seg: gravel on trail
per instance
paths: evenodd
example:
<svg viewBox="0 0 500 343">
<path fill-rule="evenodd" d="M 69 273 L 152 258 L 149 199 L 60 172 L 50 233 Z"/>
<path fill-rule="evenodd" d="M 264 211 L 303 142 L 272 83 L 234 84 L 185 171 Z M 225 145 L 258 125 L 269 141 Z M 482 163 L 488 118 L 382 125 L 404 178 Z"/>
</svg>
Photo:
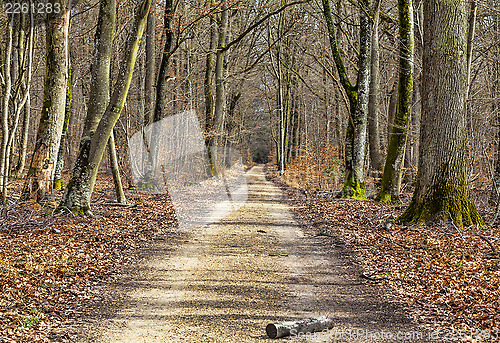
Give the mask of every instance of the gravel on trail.
<svg viewBox="0 0 500 343">
<path fill-rule="evenodd" d="M 293 336 L 281 340 L 300 342 L 389 342 L 420 341 L 419 335 L 427 336 L 425 332 L 412 323 L 405 314 L 404 307 L 394 300 L 387 291 L 361 277 L 356 261 L 349 251 L 330 237 L 318 236 L 301 228 L 294 219 L 280 189 L 265 179 L 262 165 L 254 167 L 247 172 L 248 188 L 248 201 L 239 209 L 217 223 L 204 226 L 187 232 L 176 242 L 158 240 L 140 262 L 107 287 L 110 295 L 82 325 L 76 337 L 76 342 L 148 342 L 175 342 L 253 343 L 274 341 L 266 336 L 265 328 L 268 323 L 296 320 L 325 315 L 333 319 L 335 326 L 330 331 L 301 337 Z"/>
</svg>

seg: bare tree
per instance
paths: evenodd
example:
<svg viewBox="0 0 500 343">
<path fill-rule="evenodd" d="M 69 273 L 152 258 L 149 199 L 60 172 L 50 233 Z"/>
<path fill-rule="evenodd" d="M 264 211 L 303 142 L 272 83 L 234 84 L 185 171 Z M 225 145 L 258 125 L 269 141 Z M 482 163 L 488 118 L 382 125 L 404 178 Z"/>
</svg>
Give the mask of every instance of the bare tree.
<svg viewBox="0 0 500 343">
<path fill-rule="evenodd" d="M 47 14 L 46 25 L 46 48 L 47 52 L 46 71 L 44 85 L 44 98 L 41 116 L 34 151 L 32 157 L 25 187 L 24 194 L 32 197 L 37 201 L 42 201 L 52 194 L 52 190 L 55 166 L 59 149 L 65 113 L 69 63 L 68 42 L 70 19 L 70 11 L 65 0 L 57 0 L 61 7 L 61 11 Z"/>
<path fill-rule="evenodd" d="M 422 115 L 420 156 L 416 187 L 411 202 L 405 211 L 398 219 L 402 222 L 425 222 L 437 215 L 442 218 L 453 220 L 457 226 L 484 224 L 475 205 L 470 199 L 466 160 L 467 156 L 465 110 L 467 83 L 467 3 L 462 1 L 451 2 L 444 0 L 430 0 L 424 2 L 424 60 L 422 92 Z"/>
<path fill-rule="evenodd" d="M 370 60 L 371 30 L 370 19 L 365 11 L 369 8 L 367 0 L 361 2 L 362 9 L 360 9 L 360 48 L 358 62 L 358 67 L 357 80 L 355 86 L 351 83 L 341 55 L 337 39 L 337 27 L 340 26 L 340 22 L 335 23 L 331 9 L 329 0 L 322 0 L 323 7 L 323 11 L 326 21 L 334 63 L 335 63 L 339 76 L 340 82 L 346 94 L 349 101 L 350 117 L 348 121 L 348 126 L 346 134 L 345 151 L 345 167 L 346 173 L 344 186 L 340 195 L 344 197 L 363 199 L 366 198 L 365 183 L 365 170 L 367 126 L 370 74 Z"/>
<path fill-rule="evenodd" d="M 414 60 L 414 41 L 413 6 L 411 0 L 398 0 L 399 18 L 399 35 L 400 45 L 399 52 L 400 56 L 399 65 L 399 74 L 397 104 L 396 113 L 394 118 L 382 180 L 381 187 L 378 198 L 382 202 L 390 203 L 399 201 L 399 197 L 408 132 L 408 124 L 412 108 L 413 84 Z"/>
<path fill-rule="evenodd" d="M 134 15 L 134 19 L 126 41 L 126 45 L 124 51 L 124 56 L 113 91 L 112 95 L 105 111 L 89 143 L 88 157 L 80 164 L 75 165 L 75 169 L 79 172 L 73 174 L 66 190 L 60 204 L 60 208 L 68 208 L 72 213 L 84 214 L 92 216 L 90 209 L 90 199 L 95 185 L 98 168 L 102 158 L 104 151 L 113 129 L 119 117 L 124 106 L 132 78 L 132 75 L 140 43 L 146 24 L 152 0 L 141 0 L 138 5 Z"/>
</svg>

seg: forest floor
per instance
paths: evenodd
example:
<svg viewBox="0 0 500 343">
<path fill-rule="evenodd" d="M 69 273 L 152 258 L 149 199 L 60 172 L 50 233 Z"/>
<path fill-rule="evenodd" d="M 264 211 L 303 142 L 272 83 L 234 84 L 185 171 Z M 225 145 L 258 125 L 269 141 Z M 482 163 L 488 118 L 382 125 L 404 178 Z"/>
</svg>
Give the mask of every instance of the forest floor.
<svg viewBox="0 0 500 343">
<path fill-rule="evenodd" d="M 174 211 L 167 196 L 128 191 L 128 199 L 135 206 L 126 208 L 112 206 L 113 196 L 112 182 L 101 183 L 93 198 L 93 210 L 97 218 L 71 218 L 60 216 L 40 216 L 38 206 L 18 203 L 9 207 L 0 222 L 0 342 L 267 342 L 264 329 L 267 323 L 323 315 L 334 318 L 335 326 L 329 333 L 307 338 L 306 342 L 355 341 L 378 342 L 381 334 L 404 332 L 436 341 L 494 341 L 500 316 L 498 259 L 490 253 L 498 246 L 499 229 L 460 232 L 441 224 L 430 227 L 403 227 L 391 224 L 392 220 L 403 208 L 378 204 L 372 201 L 333 200 L 330 193 L 311 194 L 284 186 L 283 191 L 265 179 L 261 166 L 249 171 L 249 200 L 244 206 L 219 223 L 186 232 L 176 229 Z"/>
<path fill-rule="evenodd" d="M 318 234 L 343 242 L 346 248 L 351 250 L 359 262 L 365 278 L 371 281 L 388 287 L 407 304 L 413 319 L 433 334 L 432 339 L 438 341 L 483 342 L 500 342 L 500 228 L 498 223 L 484 228 L 468 227 L 461 230 L 452 223 L 440 221 L 438 217 L 426 225 L 398 225 L 393 222 L 404 210 L 411 199 L 411 193 L 403 194 L 401 204 L 396 206 L 379 203 L 373 200 L 361 201 L 335 198 L 337 192 L 306 190 L 290 187 L 272 172 L 267 176 L 281 186 L 290 202 L 295 217 L 300 224 L 313 230 Z M 474 200 L 485 223 L 491 222 L 495 216 L 495 210 L 488 205 L 489 192 L 476 189 L 472 192 Z"/>
</svg>

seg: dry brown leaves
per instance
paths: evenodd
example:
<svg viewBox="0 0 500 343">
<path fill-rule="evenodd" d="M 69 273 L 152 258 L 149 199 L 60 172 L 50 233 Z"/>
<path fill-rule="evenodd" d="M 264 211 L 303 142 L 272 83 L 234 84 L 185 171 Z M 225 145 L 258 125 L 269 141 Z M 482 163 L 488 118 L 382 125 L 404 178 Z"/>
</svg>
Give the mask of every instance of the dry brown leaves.
<svg viewBox="0 0 500 343">
<path fill-rule="evenodd" d="M 128 208 L 109 206 L 114 200 L 113 185 L 109 177 L 101 175 L 100 180 L 104 179 L 94 194 L 92 209 L 97 218 L 80 218 L 64 216 L 44 216 L 38 205 L 26 203 L 13 206 L 0 219 L 0 284 L 2 295 L 0 299 L 0 342 L 47 342 L 64 341 L 71 327 L 85 311 L 91 303 L 99 299 L 99 284 L 136 259 L 141 248 L 145 247 L 154 239 L 160 236 L 168 238 L 176 224 L 174 212 L 167 195 L 142 194 L 134 191 L 128 191 L 128 201 L 136 206 Z"/>
<path fill-rule="evenodd" d="M 334 198 L 334 193 L 330 192 L 320 193 L 289 188 L 285 188 L 297 218 L 305 225 L 309 226 L 319 234 L 331 236 L 344 242 L 355 254 L 364 266 L 365 272 L 363 276 L 367 282 L 379 282 L 388 285 L 403 297 L 411 308 L 416 319 L 430 327 L 468 333 L 486 330 L 500 334 L 500 277 L 500 229 L 498 225 L 488 229 L 471 228 L 460 231 L 450 223 L 436 223 L 431 226 L 404 226 L 392 224 L 406 206 L 391 206 L 372 201 L 341 200 Z"/>
</svg>

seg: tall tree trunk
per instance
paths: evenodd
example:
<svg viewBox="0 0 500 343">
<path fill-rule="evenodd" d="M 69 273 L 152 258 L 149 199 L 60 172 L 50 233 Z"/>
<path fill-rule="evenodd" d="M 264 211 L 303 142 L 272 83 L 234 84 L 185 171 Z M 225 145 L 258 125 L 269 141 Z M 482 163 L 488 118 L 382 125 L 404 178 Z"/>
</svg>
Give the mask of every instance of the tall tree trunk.
<svg viewBox="0 0 500 343">
<path fill-rule="evenodd" d="M 370 57 L 371 33 L 370 20 L 365 13 L 361 9 L 360 20 L 360 53 L 358 61 L 358 69 L 357 82 L 355 86 L 351 84 L 341 57 L 336 34 L 336 29 L 331 11 L 329 0 L 322 0 L 323 6 L 323 11 L 326 21 L 333 58 L 339 75 L 339 79 L 349 100 L 350 110 L 350 116 L 347 127 L 345 141 L 345 152 L 344 156 L 346 173 L 345 178 L 345 182 L 340 196 L 349 198 L 366 199 L 365 182 L 365 170 L 367 127 L 368 105 L 370 78 Z M 366 9 L 368 6 L 368 2 L 363 0 L 362 4 Z"/>
<path fill-rule="evenodd" d="M 492 82 L 491 97 L 494 99 L 492 103 L 492 113 L 496 113 L 497 123 L 500 123 L 500 60 L 498 56 L 500 56 L 500 44 L 496 44 L 494 48 L 493 55 L 497 58 L 493 60 L 493 74 L 491 77 Z M 492 206 L 498 203 L 500 196 L 500 129 L 498 129 L 497 136 L 495 163 L 495 169 L 492 184 L 492 189 L 490 195 L 489 202 Z M 499 42 L 500 40 L 500 16 L 496 11 L 493 15 L 494 25 L 494 41 Z"/>
<path fill-rule="evenodd" d="M 371 37 L 370 20 L 367 15 L 363 13 L 360 19 L 360 54 L 358 62 L 357 95 L 357 100 L 354 114 L 352 117 L 353 128 L 352 145 L 352 164 L 351 168 L 347 168 L 346 180 L 342 192 L 345 197 L 366 198 L 365 187 L 365 171 L 366 149 L 367 127 L 368 104 L 370 76 L 370 53 Z M 368 2 L 364 0 L 363 4 L 367 7 Z"/>
<path fill-rule="evenodd" d="M 90 155 L 90 143 L 96 129 L 109 101 L 109 85 L 111 58 L 116 20 L 116 0 L 101 0 L 100 4 L 98 21 L 94 41 L 94 47 L 93 58 L 91 66 L 91 82 L 87 112 L 81 139 L 79 150 L 72 173 L 71 179 L 74 185 L 87 182 L 84 167 L 89 163 Z M 70 190 L 68 185 L 62 199 L 61 204 L 64 206 L 72 204 L 67 197 Z"/>
<path fill-rule="evenodd" d="M 163 50 L 161 63 L 159 68 L 158 77 L 156 88 L 156 100 L 154 112 L 154 122 L 161 120 L 165 114 L 165 108 L 168 94 L 167 90 L 168 70 L 170 59 L 172 52 L 174 36 L 173 30 L 172 17 L 174 15 L 173 0 L 165 0 L 164 28 L 166 33 L 166 38 L 164 48 Z"/>
<path fill-rule="evenodd" d="M 413 84 L 414 58 L 414 36 L 413 9 L 412 0 L 398 0 L 399 22 L 400 27 L 399 30 L 400 52 L 397 109 L 393 124 L 391 137 L 389 144 L 380 191 L 378 197 L 380 201 L 386 203 L 399 202 L 400 188 L 408 134 L 408 124 L 411 113 L 412 106 Z"/>
<path fill-rule="evenodd" d="M 8 174 L 7 165 L 7 157 L 8 159 L 7 151 L 9 132 L 9 104 L 11 96 L 12 87 L 11 70 L 11 64 L 13 44 L 13 21 L 14 19 L 12 15 L 8 15 L 7 19 L 8 23 L 6 29 L 6 41 L 4 51 L 2 58 L 3 65 L 2 72 L 2 76 L 3 80 L 2 85 L 2 91 L 1 125 L 2 137 L 0 147 L 0 201 L 5 204 L 6 196 L 6 175 Z"/>
<path fill-rule="evenodd" d="M 5 190 L 10 174 L 10 163 L 12 159 L 11 155 L 14 148 L 14 144 L 17 131 L 21 118 L 22 113 L 29 99 L 29 92 L 31 84 L 32 71 L 34 31 L 34 25 L 33 14 L 31 14 L 28 21 L 28 15 L 22 15 L 19 19 L 15 21 L 15 27 L 14 32 L 18 31 L 16 42 L 17 59 L 13 59 L 18 62 L 14 64 L 11 73 L 15 86 L 12 90 L 11 101 L 11 105 L 12 109 L 9 124 L 9 134 L 7 138 L 6 155 L 4 170 L 5 169 L 2 193 L 5 194 Z"/>
<path fill-rule="evenodd" d="M 66 103 L 66 90 L 68 79 L 68 40 L 70 16 L 70 11 L 66 5 L 66 1 L 58 0 L 62 10 L 58 13 L 47 13 L 46 28 L 46 47 L 47 51 L 46 66 L 46 73 L 44 83 L 44 97 L 41 116 L 34 150 L 31 161 L 24 193 L 31 196 L 39 202 L 52 194 L 54 170 L 57 159 L 64 119 Z"/>
<path fill-rule="evenodd" d="M 382 155 L 380 143 L 379 117 L 378 112 L 379 80 L 379 25 L 380 0 L 376 0 L 374 8 L 371 53 L 371 72 L 368 119 L 369 141 L 369 149 L 371 165 L 372 170 L 377 171 L 381 171 L 383 167 Z"/>
<path fill-rule="evenodd" d="M 68 74 L 69 80 L 68 79 L 66 98 L 65 114 L 61 138 L 54 175 L 54 189 L 61 189 L 63 186 L 62 173 L 64 166 L 65 151 L 65 147 L 66 137 L 68 129 L 71 116 L 72 106 L 72 95 L 73 91 L 71 66 L 68 70 Z"/>
<path fill-rule="evenodd" d="M 154 91 L 155 71 L 155 60 L 156 56 L 155 51 L 155 26 L 156 20 L 155 11 L 151 10 L 148 16 L 146 32 L 146 51 L 145 64 L 144 95 L 145 105 L 144 122 L 145 126 L 153 122 L 154 118 L 154 105 L 155 101 L 154 97 L 155 93 Z M 156 1 L 153 0 L 151 5 L 153 9 Z"/>
<path fill-rule="evenodd" d="M 19 148 L 19 158 L 16 165 L 12 170 L 12 175 L 18 177 L 24 170 L 26 158 L 29 128 L 31 106 L 30 97 L 31 80 L 32 74 L 35 32 L 34 25 L 34 13 L 29 13 L 29 22 L 27 19 L 28 16 L 22 16 L 21 19 L 19 34 L 19 64 L 21 67 L 21 73 L 19 83 L 19 88 L 23 94 L 22 98 L 15 108 L 16 124 L 16 130 L 20 115 L 23 110 L 23 123 L 20 134 L 21 145 Z M 14 144 L 15 130 L 13 130 L 9 139 L 12 146 Z"/>
<path fill-rule="evenodd" d="M 108 151 L 109 161 L 115 187 L 115 191 L 117 198 L 117 202 L 123 204 L 127 204 L 126 196 L 125 195 L 122 184 L 121 179 L 119 168 L 116 148 L 115 143 L 114 134 L 112 130 L 108 143 Z"/>
<path fill-rule="evenodd" d="M 387 145 L 387 150 L 390 142 L 393 130 L 394 119 L 396 115 L 397 108 L 398 90 L 398 86 L 397 82 L 394 82 L 392 90 L 390 94 L 388 107 L 387 120 L 387 135 L 386 139 Z"/>
<path fill-rule="evenodd" d="M 212 15 L 210 17 L 210 38 L 209 49 L 206 55 L 206 61 L 204 81 L 205 107 L 205 144 L 207 151 L 208 159 L 207 176 L 210 177 L 215 175 L 214 165 L 210 146 L 212 139 L 211 139 L 214 122 L 214 98 L 212 82 L 214 71 L 214 53 L 217 47 L 217 40 L 216 22 Z M 213 0 L 211 0 L 209 5 L 213 5 Z"/>
<path fill-rule="evenodd" d="M 424 2 L 424 55 L 423 66 L 421 143 L 416 188 L 411 202 L 403 214 L 399 217 L 399 221 L 412 223 L 425 222 L 436 216 L 454 221 L 457 226 L 461 228 L 465 225 L 484 225 L 475 205 L 470 199 L 467 172 L 466 122 L 465 109 L 467 82 L 467 63 L 466 59 L 467 39 L 467 3 L 463 1 L 429 0 Z"/>
<path fill-rule="evenodd" d="M 113 91 L 111 98 L 90 142 L 90 147 L 87 159 L 85 164 L 76 165 L 75 169 L 79 171 L 78 173 L 73 175 L 69 183 L 59 208 L 64 207 L 76 214 L 82 214 L 93 215 L 90 211 L 90 200 L 95 184 L 98 168 L 108 141 L 114 126 L 120 115 L 126 100 L 140 43 L 146 24 L 147 18 L 152 0 L 142 0 L 138 5 L 135 13 L 134 18 L 126 43 L 124 51 L 124 56 Z"/>
<path fill-rule="evenodd" d="M 29 134 L 29 130 L 31 113 L 31 108 L 30 89 L 26 89 L 27 97 L 25 105 L 23 109 L 23 118 L 20 137 L 19 158 L 15 167 L 12 172 L 12 176 L 19 178 L 22 174 L 25 168 L 26 162 L 27 150 Z"/>
<path fill-rule="evenodd" d="M 163 119 L 168 96 L 167 82 L 169 78 L 168 69 L 173 48 L 174 40 L 174 36 L 172 18 L 174 14 L 173 0 L 165 0 L 164 21 L 164 26 L 166 38 L 162 54 L 162 57 L 158 73 L 158 77 L 156 87 L 156 95 L 153 119 L 153 122 L 157 122 Z M 158 160 L 158 152 L 159 146 L 155 143 L 159 140 L 156 137 L 160 134 L 158 125 L 154 125 L 151 133 L 150 146 L 148 146 L 148 158 L 146 166 L 145 178 L 140 182 L 139 186 L 142 187 L 146 185 L 151 188 L 154 183 L 152 180 L 158 172 L 158 168 L 157 164 Z"/>
<path fill-rule="evenodd" d="M 216 55 L 215 75 L 216 85 L 216 89 L 214 109 L 214 122 L 211 137 L 210 148 L 212 149 L 211 153 L 215 171 L 217 170 L 218 160 L 218 148 L 222 140 L 225 113 L 226 109 L 226 100 L 224 66 L 224 61 L 227 29 L 229 20 L 229 11 L 226 4 L 222 4 L 218 34 L 218 41 Z"/>
</svg>

